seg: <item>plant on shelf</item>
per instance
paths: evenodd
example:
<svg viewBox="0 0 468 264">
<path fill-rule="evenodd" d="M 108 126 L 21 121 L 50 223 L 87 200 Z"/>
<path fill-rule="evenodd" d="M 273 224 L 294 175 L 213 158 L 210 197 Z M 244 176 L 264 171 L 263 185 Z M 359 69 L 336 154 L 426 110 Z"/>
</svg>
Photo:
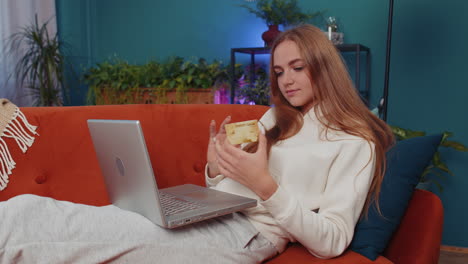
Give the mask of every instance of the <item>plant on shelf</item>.
<svg viewBox="0 0 468 264">
<path fill-rule="evenodd" d="M 338 32 L 338 25 L 337 21 L 335 17 L 331 16 L 332 17 L 328 17 L 326 20 L 327 31 L 334 32 Z"/>
<path fill-rule="evenodd" d="M 36 14 L 34 23 L 21 29 L 20 31 L 12 35 L 9 40 L 7 54 L 12 56 L 20 55 L 14 68 L 13 76 L 16 78 L 17 84 L 30 90 L 33 97 L 35 106 L 59 106 L 63 105 L 63 98 L 66 94 L 65 77 L 64 66 L 71 66 L 65 62 L 65 58 L 61 51 L 66 48 L 67 44 L 59 40 L 58 33 L 53 36 L 49 36 L 48 27 L 48 21 L 40 25 Z"/>
<path fill-rule="evenodd" d="M 441 156 L 441 152 L 438 150 L 434 155 L 430 164 L 424 170 L 420 177 L 420 183 L 427 184 L 435 184 L 441 192 L 443 189 L 442 185 L 439 180 L 444 180 L 447 174 L 452 175 L 454 174 L 452 172 L 444 162 Z M 400 127 L 394 126 L 390 126 L 394 135 L 398 140 L 402 140 L 426 135 L 426 133 L 422 131 L 417 131 L 406 129 Z M 468 148 L 461 143 L 456 141 L 448 140 L 448 138 L 452 137 L 454 134 L 446 131 L 443 134 L 439 147 L 443 147 L 452 149 L 458 151 L 467 152 Z M 435 177 L 430 177 L 431 174 Z"/>
<path fill-rule="evenodd" d="M 226 104 L 230 103 L 232 84 L 234 84 L 234 90 L 238 90 L 239 84 L 238 80 L 241 78 L 244 73 L 243 69 L 241 64 L 235 64 L 234 69 L 228 68 L 228 66 L 224 67 L 216 79 L 216 81 L 213 87 L 214 91 L 214 104 Z"/>
<path fill-rule="evenodd" d="M 255 8 L 250 5 L 246 4 L 239 5 L 246 9 L 251 13 L 255 15 L 265 21 L 267 25 L 282 25 L 286 26 L 300 23 L 305 22 L 321 14 L 321 12 L 303 12 L 298 5 L 297 0 L 259 0 L 250 2 L 256 2 Z"/>
<path fill-rule="evenodd" d="M 279 25 L 287 26 L 302 23 L 309 21 L 322 13 L 323 12 L 303 12 L 298 5 L 297 0 L 257 0 L 248 2 L 256 2 L 255 7 L 250 4 L 241 4 L 239 6 L 245 9 L 259 18 L 265 21 L 269 29 L 262 34 L 262 38 L 265 42 L 265 46 L 271 46 L 273 42 L 280 32 L 278 28 Z"/>
<path fill-rule="evenodd" d="M 252 74 L 249 64 L 245 69 L 245 73 L 239 80 L 239 87 L 237 95 L 237 101 L 242 104 L 270 105 L 270 87 L 268 77 L 265 69 L 257 63 L 254 67 L 254 76 L 251 76 Z"/>
<path fill-rule="evenodd" d="M 216 60 L 210 64 L 204 58 L 199 59 L 197 64 L 190 61 L 186 61 L 180 57 L 171 57 L 164 62 L 152 61 L 142 65 L 134 65 L 117 58 L 99 63 L 94 67 L 89 68 L 84 75 L 84 80 L 89 84 L 88 99 L 88 104 L 113 104 L 136 103 L 168 103 L 167 92 L 175 92 L 175 98 L 172 102 L 179 103 L 185 103 L 189 102 L 187 94 L 193 90 L 204 90 L 209 92 L 217 80 L 227 73 L 227 69 L 222 64 Z"/>
</svg>

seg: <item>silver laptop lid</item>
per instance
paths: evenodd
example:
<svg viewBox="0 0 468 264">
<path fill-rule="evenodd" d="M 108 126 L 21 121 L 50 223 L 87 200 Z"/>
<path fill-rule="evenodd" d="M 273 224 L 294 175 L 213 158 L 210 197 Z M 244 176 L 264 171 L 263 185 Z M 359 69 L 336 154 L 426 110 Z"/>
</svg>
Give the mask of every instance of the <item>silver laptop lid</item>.
<svg viewBox="0 0 468 264">
<path fill-rule="evenodd" d="M 150 220 L 162 226 L 166 226 L 166 220 L 161 208 L 158 190 L 151 163 L 145 142 L 143 133 L 138 120 L 113 120 L 91 119 L 87 121 L 98 160 L 105 182 L 106 186 L 111 202 L 120 208 L 136 212 L 146 217 Z"/>
</svg>

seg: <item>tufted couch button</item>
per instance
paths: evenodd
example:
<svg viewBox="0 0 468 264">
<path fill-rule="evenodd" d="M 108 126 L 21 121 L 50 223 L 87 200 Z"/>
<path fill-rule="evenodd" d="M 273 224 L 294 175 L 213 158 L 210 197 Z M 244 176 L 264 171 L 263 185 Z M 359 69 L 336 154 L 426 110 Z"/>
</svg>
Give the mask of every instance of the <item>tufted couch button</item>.
<svg viewBox="0 0 468 264">
<path fill-rule="evenodd" d="M 38 184 L 42 184 L 46 182 L 47 178 L 48 177 L 44 174 L 40 174 L 42 175 L 38 175 L 35 179 L 35 182 Z"/>
<path fill-rule="evenodd" d="M 196 162 L 193 166 L 194 171 L 198 173 L 202 172 L 204 169 L 204 164 L 203 164 L 200 162 Z"/>
</svg>

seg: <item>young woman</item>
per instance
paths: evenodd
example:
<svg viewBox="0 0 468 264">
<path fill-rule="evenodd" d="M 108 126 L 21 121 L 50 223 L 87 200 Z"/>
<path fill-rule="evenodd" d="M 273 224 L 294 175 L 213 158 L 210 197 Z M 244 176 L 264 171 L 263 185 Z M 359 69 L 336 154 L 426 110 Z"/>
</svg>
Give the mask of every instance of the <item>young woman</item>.
<svg viewBox="0 0 468 264">
<path fill-rule="evenodd" d="M 393 136 L 388 126 L 370 112 L 360 98 L 336 49 L 319 29 L 309 25 L 302 25 L 281 34 L 271 49 L 270 75 L 272 98 L 274 105 L 260 120 L 266 130 L 259 138 L 258 144 L 247 146 L 246 152 L 227 143 L 224 129 L 216 135 L 213 121 L 211 125 L 212 139 L 208 149 L 207 184 L 216 189 L 259 199 L 257 208 L 245 210 L 244 214 L 251 224 L 281 253 L 289 241 L 297 241 L 307 248 L 310 253 L 321 258 L 330 258 L 342 254 L 352 240 L 355 226 L 360 217 L 378 197 L 385 167 L 385 153 L 393 142 Z"/>
<path fill-rule="evenodd" d="M 258 142 L 241 149 L 228 143 L 223 126 L 230 118 L 226 119 L 217 134 L 214 121 L 210 125 L 211 136 L 207 154 L 206 179 L 207 185 L 220 190 L 258 199 L 258 206 L 232 215 L 205 221 L 173 230 L 162 229 L 140 215 L 122 210 L 112 205 L 101 207 L 82 205 L 31 195 L 21 195 L 0 204 L 0 219 L 4 228 L 0 228 L 0 263 L 259 263 L 282 252 L 289 241 L 298 241 L 314 255 L 321 258 L 330 258 L 340 255 L 351 242 L 356 222 L 378 196 L 385 166 L 385 152 L 392 143 L 393 137 L 386 124 L 373 115 L 361 101 L 335 48 L 320 30 L 312 26 L 305 25 L 283 32 L 272 48 L 270 71 L 272 94 L 274 106 L 260 119 L 265 129 Z"/>
</svg>

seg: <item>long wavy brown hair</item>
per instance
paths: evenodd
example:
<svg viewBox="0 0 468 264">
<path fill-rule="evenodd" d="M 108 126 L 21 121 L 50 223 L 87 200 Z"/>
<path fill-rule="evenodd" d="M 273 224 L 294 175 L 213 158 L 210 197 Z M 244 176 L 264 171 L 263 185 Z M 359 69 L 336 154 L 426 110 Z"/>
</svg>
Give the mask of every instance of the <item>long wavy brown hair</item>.
<svg viewBox="0 0 468 264">
<path fill-rule="evenodd" d="M 298 133 L 303 124 L 303 114 L 300 108 L 292 106 L 281 93 L 276 75 L 273 68 L 275 64 L 273 55 L 278 45 L 287 40 L 295 42 L 299 49 L 306 68 L 311 79 L 311 83 L 314 90 L 314 110 L 318 119 L 325 128 L 325 136 L 328 130 L 338 130 L 364 139 L 374 144 L 376 162 L 374 176 L 365 203 L 363 213 L 367 215 L 368 210 L 372 202 L 375 201 L 376 209 L 380 212 L 378 200 L 385 171 L 386 162 L 385 153 L 394 144 L 394 137 L 389 127 L 386 123 L 370 112 L 355 88 L 342 58 L 334 45 L 327 39 L 325 34 L 316 27 L 309 25 L 301 25 L 284 32 L 278 37 L 271 48 L 270 69 L 270 77 L 272 101 L 276 108 L 275 112 L 276 124 L 265 133 L 268 144 L 268 152 L 275 143 L 288 138 Z"/>
</svg>

